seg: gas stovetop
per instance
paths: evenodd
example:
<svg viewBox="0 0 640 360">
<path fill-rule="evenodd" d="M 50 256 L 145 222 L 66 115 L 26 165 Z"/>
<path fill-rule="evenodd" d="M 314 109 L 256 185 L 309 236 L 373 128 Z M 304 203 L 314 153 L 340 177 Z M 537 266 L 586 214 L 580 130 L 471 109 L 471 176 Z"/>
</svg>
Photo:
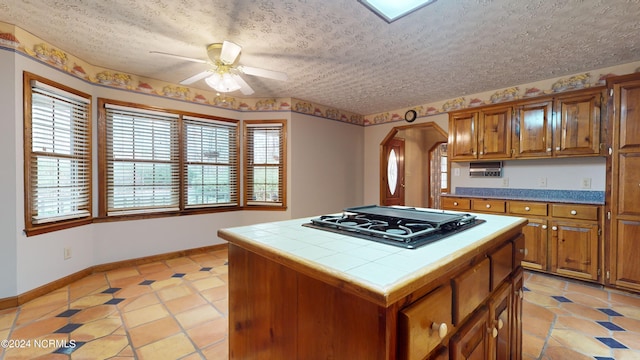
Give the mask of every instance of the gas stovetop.
<svg viewBox="0 0 640 360">
<path fill-rule="evenodd" d="M 421 210 L 413 208 L 395 207 L 388 207 L 372 205 L 345 209 L 343 214 L 337 215 L 326 215 L 311 219 L 311 222 L 302 225 L 309 227 L 361 238 L 406 248 L 413 249 L 458 233 L 485 222 L 474 215 L 434 210 Z"/>
</svg>

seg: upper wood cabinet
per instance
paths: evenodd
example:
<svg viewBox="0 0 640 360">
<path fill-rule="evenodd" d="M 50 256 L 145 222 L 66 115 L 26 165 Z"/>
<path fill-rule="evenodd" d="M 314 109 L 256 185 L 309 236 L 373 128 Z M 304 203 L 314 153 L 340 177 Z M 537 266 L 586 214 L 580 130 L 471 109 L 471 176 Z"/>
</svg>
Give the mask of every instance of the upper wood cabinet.
<svg viewBox="0 0 640 360">
<path fill-rule="evenodd" d="M 450 113 L 449 126 L 448 152 L 450 152 L 449 157 L 456 160 L 472 160 L 477 159 L 477 136 L 476 132 L 478 115 L 478 111 L 469 111 L 465 112 Z"/>
<path fill-rule="evenodd" d="M 552 155 L 552 143 L 553 139 L 552 126 L 552 113 L 553 101 L 550 99 L 531 102 L 526 102 L 516 107 L 516 116 L 513 136 L 514 152 L 513 156 L 517 158 L 536 157 L 544 157 Z"/>
<path fill-rule="evenodd" d="M 601 106 L 604 91 L 601 87 L 594 90 L 590 89 L 573 94 L 555 97 L 554 106 L 555 115 L 554 132 L 554 156 L 575 155 L 600 155 L 600 122 Z"/>
<path fill-rule="evenodd" d="M 561 94 L 549 95 L 535 99 L 521 100 L 498 105 L 492 105 L 449 113 L 449 156 L 451 161 L 492 160 L 579 156 L 601 156 L 601 106 L 603 102 L 604 87 L 594 87 Z"/>
</svg>

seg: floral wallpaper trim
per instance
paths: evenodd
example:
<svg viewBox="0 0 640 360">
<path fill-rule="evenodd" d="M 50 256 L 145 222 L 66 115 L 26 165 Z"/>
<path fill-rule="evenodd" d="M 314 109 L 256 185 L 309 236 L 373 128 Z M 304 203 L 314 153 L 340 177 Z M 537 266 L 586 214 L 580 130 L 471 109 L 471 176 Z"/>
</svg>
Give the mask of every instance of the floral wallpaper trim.
<svg viewBox="0 0 640 360">
<path fill-rule="evenodd" d="M 225 94 L 220 94 L 164 82 L 94 66 L 43 41 L 37 37 L 15 26 L 0 22 L 0 48 L 20 53 L 40 62 L 94 84 L 169 98 L 227 109 L 241 111 L 291 111 L 358 125 L 364 125 L 364 117 L 361 115 L 301 100 L 289 98 L 238 98 Z"/>
</svg>

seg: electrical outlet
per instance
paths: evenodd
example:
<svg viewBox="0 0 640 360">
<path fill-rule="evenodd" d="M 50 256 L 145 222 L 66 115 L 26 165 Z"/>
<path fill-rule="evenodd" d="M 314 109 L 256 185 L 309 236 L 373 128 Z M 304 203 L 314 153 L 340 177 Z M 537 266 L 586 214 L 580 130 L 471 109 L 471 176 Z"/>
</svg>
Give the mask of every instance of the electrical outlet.
<svg viewBox="0 0 640 360">
<path fill-rule="evenodd" d="M 454 171 L 454 176 L 460 176 L 460 168 L 454 168 L 453 171 L 454 169 L 453 173 Z"/>
<path fill-rule="evenodd" d="M 545 177 L 540 177 L 538 180 L 538 186 L 541 187 L 547 187 L 547 178 Z"/>
<path fill-rule="evenodd" d="M 584 189 L 591 189 L 591 178 L 583 178 L 581 184 L 581 188 Z"/>
<path fill-rule="evenodd" d="M 69 260 L 72 256 L 72 252 L 70 247 L 65 247 L 64 250 L 64 260 Z"/>
<path fill-rule="evenodd" d="M 509 179 L 508 177 L 504 177 L 502 180 L 502 186 L 504 187 L 508 187 L 509 185 Z"/>
</svg>

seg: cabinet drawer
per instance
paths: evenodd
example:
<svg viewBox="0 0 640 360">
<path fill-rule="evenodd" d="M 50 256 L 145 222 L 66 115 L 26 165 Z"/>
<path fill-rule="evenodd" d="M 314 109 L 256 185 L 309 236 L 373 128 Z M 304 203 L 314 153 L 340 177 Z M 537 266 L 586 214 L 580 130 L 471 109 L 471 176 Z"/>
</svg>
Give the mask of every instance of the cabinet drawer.
<svg viewBox="0 0 640 360">
<path fill-rule="evenodd" d="M 510 274 L 513 268 L 513 259 L 514 255 L 512 242 L 508 242 L 498 249 L 498 250 L 491 254 L 489 256 L 491 260 L 491 285 L 492 289 L 497 288 L 502 281 Z"/>
<path fill-rule="evenodd" d="M 488 296 L 490 292 L 490 260 L 486 258 L 474 266 L 452 280 L 454 296 L 453 317 L 453 322 L 456 326 L 478 307 Z"/>
<path fill-rule="evenodd" d="M 458 210 L 462 211 L 466 210 L 470 210 L 470 199 L 464 198 L 441 197 L 441 202 L 443 209 Z"/>
<path fill-rule="evenodd" d="M 473 211 L 485 212 L 498 213 L 505 213 L 505 207 L 506 202 L 503 200 L 476 199 L 475 199 L 472 199 L 472 207 Z"/>
<path fill-rule="evenodd" d="M 592 205 L 576 205 L 556 204 L 552 204 L 552 217 L 563 218 L 589 220 L 598 221 L 598 206 Z"/>
<path fill-rule="evenodd" d="M 543 216 L 547 216 L 548 212 L 546 203 L 538 203 L 522 201 L 509 201 L 509 212 L 513 214 Z"/>
<path fill-rule="evenodd" d="M 399 313 L 400 346 L 400 359 L 423 359 L 442 342 L 441 335 L 443 338 L 453 329 L 451 314 L 452 294 L 451 287 L 447 285 L 441 287 L 417 301 Z"/>
</svg>

